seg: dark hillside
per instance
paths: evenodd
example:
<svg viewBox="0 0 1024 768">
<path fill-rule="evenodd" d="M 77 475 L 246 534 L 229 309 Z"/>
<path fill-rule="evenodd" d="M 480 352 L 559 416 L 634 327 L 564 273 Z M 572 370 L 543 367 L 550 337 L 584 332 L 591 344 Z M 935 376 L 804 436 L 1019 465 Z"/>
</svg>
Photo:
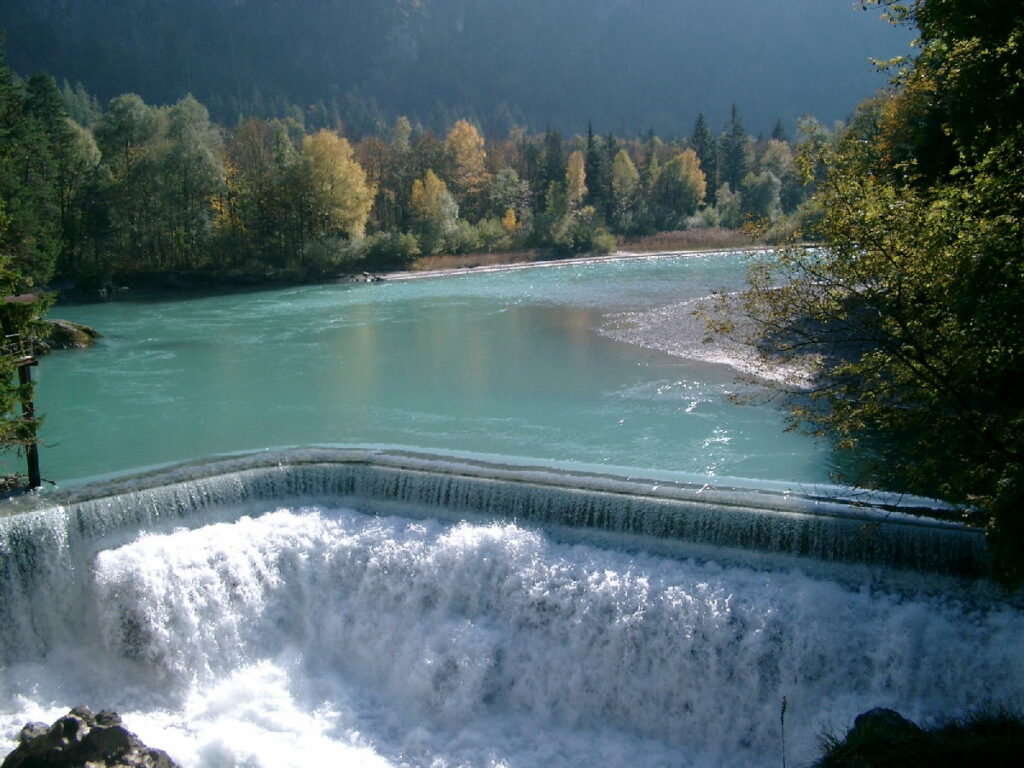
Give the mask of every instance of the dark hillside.
<svg viewBox="0 0 1024 768">
<path fill-rule="evenodd" d="M 848 0 L 558 0 L 86 0 L 29 0 L 0 3 L 0 27 L 7 30 L 8 63 L 18 72 L 48 71 L 60 80 L 79 81 L 103 100 L 124 92 L 137 92 L 150 102 L 168 103 L 191 91 L 220 119 L 231 123 L 240 114 L 284 115 L 292 104 L 305 109 L 322 101 L 325 123 L 340 115 L 354 132 L 375 130 L 401 112 L 437 127 L 468 114 L 495 131 L 520 122 L 539 130 L 548 124 L 578 132 L 593 118 L 596 130 L 688 132 L 699 110 L 717 127 L 726 121 L 730 104 L 739 104 L 753 133 L 768 133 L 779 116 L 789 125 L 800 113 L 811 112 L 826 122 L 846 117 L 856 103 L 885 82 L 867 62 L 907 52 L 908 32 L 892 29 Z"/>
</svg>

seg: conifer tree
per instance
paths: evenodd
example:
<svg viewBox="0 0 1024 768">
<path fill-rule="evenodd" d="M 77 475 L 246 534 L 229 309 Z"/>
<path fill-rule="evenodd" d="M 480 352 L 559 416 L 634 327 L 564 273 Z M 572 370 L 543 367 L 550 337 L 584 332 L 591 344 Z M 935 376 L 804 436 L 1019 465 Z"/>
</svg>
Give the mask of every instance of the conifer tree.
<svg viewBox="0 0 1024 768">
<path fill-rule="evenodd" d="M 698 113 L 690 140 L 690 145 L 699 159 L 701 168 L 704 172 L 707 180 L 709 192 L 708 197 L 708 204 L 715 204 L 715 194 L 718 184 L 717 144 L 709 128 L 703 113 Z"/>
<path fill-rule="evenodd" d="M 752 140 L 743 127 L 738 112 L 736 105 L 732 105 L 730 121 L 719 140 L 719 148 L 721 163 L 719 181 L 729 184 L 731 190 L 738 191 L 742 181 L 751 169 L 753 158 Z"/>
</svg>

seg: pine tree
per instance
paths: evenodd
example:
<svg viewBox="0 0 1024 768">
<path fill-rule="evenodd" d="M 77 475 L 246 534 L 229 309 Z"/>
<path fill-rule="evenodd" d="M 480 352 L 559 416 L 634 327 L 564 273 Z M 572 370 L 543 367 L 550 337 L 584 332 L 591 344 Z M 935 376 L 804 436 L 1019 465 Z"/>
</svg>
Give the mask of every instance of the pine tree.
<svg viewBox="0 0 1024 768">
<path fill-rule="evenodd" d="M 708 204 L 715 204 L 715 192 L 718 186 L 717 145 L 704 117 L 703 113 L 698 113 L 690 140 L 690 145 L 699 159 L 701 168 L 704 172 L 708 183 Z"/>
<path fill-rule="evenodd" d="M 720 181 L 729 184 L 731 190 L 736 191 L 740 188 L 742 181 L 750 171 L 753 159 L 753 150 L 751 138 L 743 128 L 736 105 L 732 105 L 731 117 L 726 130 L 719 139 L 719 146 L 721 158 Z"/>
<path fill-rule="evenodd" d="M 788 143 L 788 137 L 783 123 L 780 117 L 776 122 L 771 134 L 770 138 L 777 141 Z"/>
</svg>

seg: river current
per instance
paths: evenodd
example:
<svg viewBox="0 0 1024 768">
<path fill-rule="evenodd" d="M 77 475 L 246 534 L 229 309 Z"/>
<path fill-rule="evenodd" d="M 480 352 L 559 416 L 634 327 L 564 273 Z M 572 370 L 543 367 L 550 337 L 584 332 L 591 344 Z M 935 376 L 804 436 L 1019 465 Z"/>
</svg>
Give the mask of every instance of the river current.
<svg viewBox="0 0 1024 768">
<path fill-rule="evenodd" d="M 41 456 L 43 477 L 58 483 L 224 453 L 311 444 L 397 446 L 464 455 L 513 457 L 682 474 L 715 482 L 727 477 L 801 484 L 829 481 L 829 449 L 804 436 L 784 433 L 784 415 L 776 404 L 742 406 L 728 400 L 739 388 L 735 369 L 618 341 L 661 344 L 652 310 L 688 317 L 687 301 L 742 285 L 745 265 L 740 254 L 710 254 L 672 258 L 581 264 L 385 283 L 313 286 L 212 297 L 57 307 L 57 315 L 96 327 L 104 336 L 92 350 L 60 352 L 43 359 L 38 369 L 37 410 L 45 415 Z M 699 345 L 700 330 L 690 330 L 690 352 Z"/>
<path fill-rule="evenodd" d="M 1019 707 L 1024 698 L 1024 612 L 968 567 L 962 579 L 944 566 L 976 563 L 980 538 L 951 524 L 924 524 L 884 508 L 811 495 L 830 479 L 828 448 L 788 432 L 775 404 L 737 405 L 727 395 L 742 390 L 722 354 L 697 353 L 698 340 L 671 338 L 659 316 L 682 328 L 694 299 L 742 284 L 741 256 L 717 254 L 371 284 L 307 287 L 230 296 L 62 307 L 59 314 L 97 327 L 105 336 L 94 350 L 53 354 L 39 365 L 38 408 L 46 414 L 42 473 L 66 490 L 0 512 L 0 753 L 28 720 L 52 721 L 76 704 L 121 711 L 127 727 L 189 768 L 306 768 L 310 766 L 732 768 L 782 765 L 808 764 L 822 732 L 845 729 L 860 711 L 886 705 L 920 722 L 985 707 Z M 368 445 L 366 451 L 269 453 L 255 470 L 241 458 L 103 486 L 84 481 L 204 457 L 285 446 Z"/>
</svg>

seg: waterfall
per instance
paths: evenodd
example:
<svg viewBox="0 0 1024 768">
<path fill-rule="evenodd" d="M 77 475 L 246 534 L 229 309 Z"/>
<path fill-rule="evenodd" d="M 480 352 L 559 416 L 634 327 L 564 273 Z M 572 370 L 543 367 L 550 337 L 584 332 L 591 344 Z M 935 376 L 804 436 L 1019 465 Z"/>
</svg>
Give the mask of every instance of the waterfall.
<svg viewBox="0 0 1024 768">
<path fill-rule="evenodd" d="M 811 496 L 647 482 L 611 476 L 381 452 L 307 451 L 238 458 L 162 471 L 40 499 L 0 521 L 0 738 L 10 738 L 24 722 L 79 703 L 122 709 L 130 727 L 189 766 L 394 765 L 634 765 L 735 766 L 779 764 L 779 701 L 788 698 L 786 741 L 792 764 L 811 759 L 817 735 L 829 723 L 843 728 L 864 708 L 890 705 L 917 719 L 1024 700 L 1024 615 L 976 577 L 986 569 L 982 542 L 973 532 L 888 509 Z M 935 580 L 944 589 L 920 590 L 916 584 Z M 915 579 L 874 578 L 882 573 L 915 575 Z"/>
</svg>

